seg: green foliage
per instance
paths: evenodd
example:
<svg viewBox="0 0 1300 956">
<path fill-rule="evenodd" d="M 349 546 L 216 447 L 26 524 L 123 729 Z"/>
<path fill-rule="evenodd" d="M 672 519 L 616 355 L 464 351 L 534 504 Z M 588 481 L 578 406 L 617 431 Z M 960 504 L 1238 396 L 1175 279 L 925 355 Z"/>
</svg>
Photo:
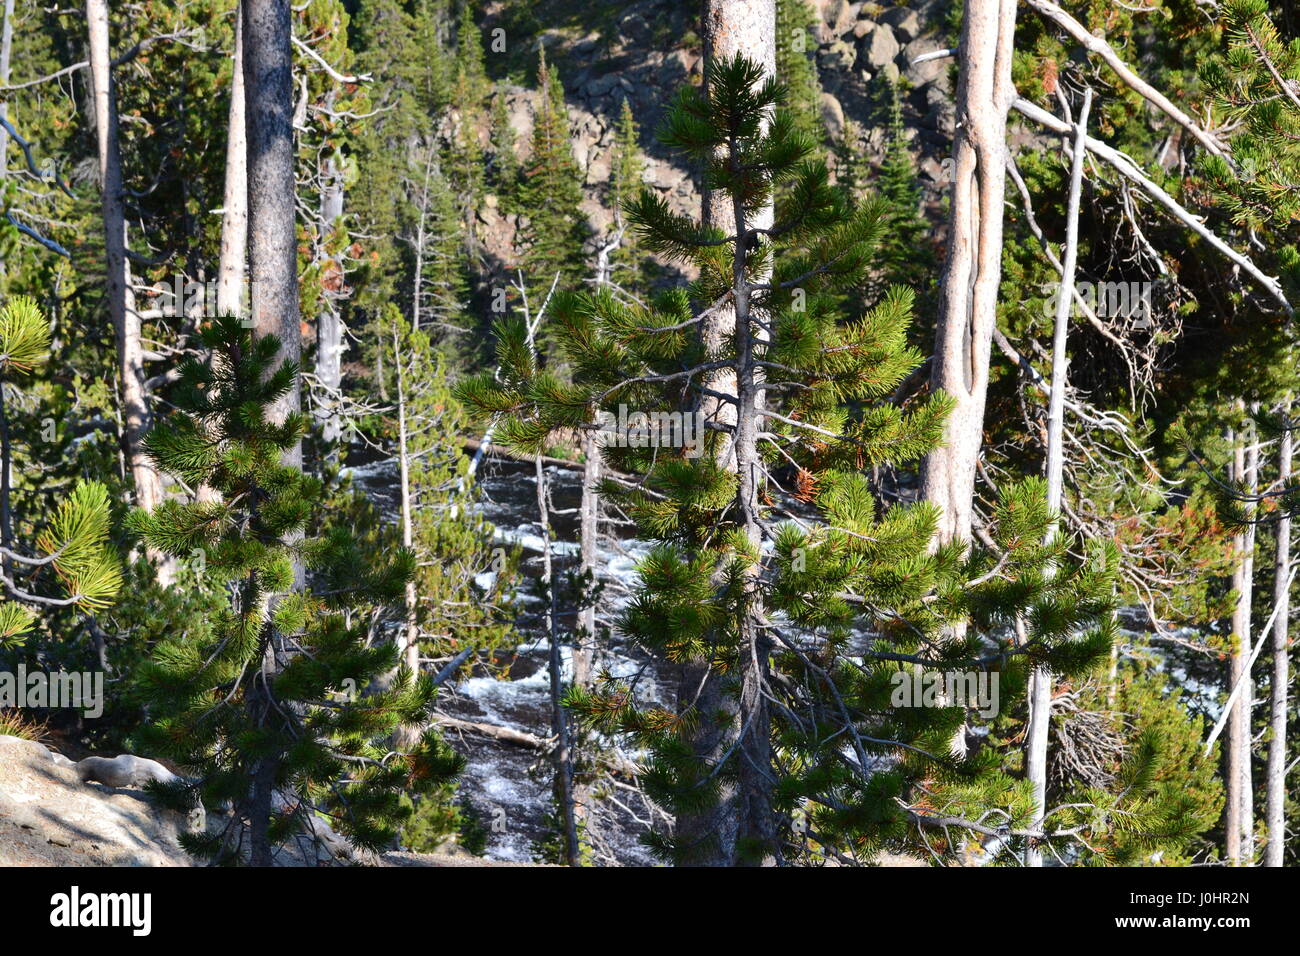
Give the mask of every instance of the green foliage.
<svg viewBox="0 0 1300 956">
<path fill-rule="evenodd" d="M 35 366 L 45 363 L 49 358 L 50 336 L 49 326 L 34 300 L 26 296 L 14 296 L 0 310 L 0 372 L 6 374 L 31 372 Z"/>
<path fill-rule="evenodd" d="M 623 212 L 624 205 L 634 200 L 642 188 L 644 161 L 639 150 L 639 128 L 634 117 L 629 100 L 625 98 L 622 103 L 616 130 L 608 190 L 608 201 L 614 212 L 614 228 L 623 230 L 619 245 L 611 255 L 611 280 L 624 287 L 640 285 L 647 272 L 646 263 L 638 247 L 637 238 L 633 230 L 628 227 Z"/>
<path fill-rule="evenodd" d="M 1219 757 L 1217 746 L 1208 756 L 1204 750 L 1205 719 L 1191 714 L 1179 683 L 1158 668 L 1149 648 L 1144 648 L 1116 673 L 1115 682 L 1086 679 L 1062 688 L 1061 703 L 1054 709 L 1048 799 L 1061 807 L 1062 825 L 1089 827 L 1090 839 L 1068 850 L 1062 862 L 1092 866 L 1185 866 L 1204 860 L 1209 854 L 1208 834 L 1217 822 L 1223 806 L 1223 787 L 1217 776 Z M 1113 710 L 1107 698 L 1113 694 Z"/>
<path fill-rule="evenodd" d="M 5 587 L 12 600 L 0 601 L 0 647 L 22 645 L 38 620 L 32 605 L 73 606 L 88 612 L 106 607 L 121 587 L 121 566 L 110 543 L 110 503 L 108 490 L 100 481 L 78 481 L 69 494 L 62 497 L 50 518 L 36 535 L 34 557 L 11 549 L 12 521 L 10 491 L 7 478 L 2 494 L 4 550 L 0 560 Z M 15 296 L 0 309 L 0 389 L 7 389 L 11 375 L 28 373 L 49 361 L 50 329 L 38 305 L 29 297 Z M 12 468 L 7 395 L 0 393 L 0 423 L 4 430 L 3 444 L 4 458 L 0 465 L 8 473 Z M 48 570 L 58 582 L 64 597 L 52 598 L 27 588 Z"/>
<path fill-rule="evenodd" d="M 819 142 L 825 138 L 826 132 L 821 119 L 821 91 L 815 62 L 817 14 L 805 0 L 776 0 L 776 76 L 788 91 L 789 106 L 800 132 Z"/>
<path fill-rule="evenodd" d="M 549 288 L 557 272 L 565 285 L 575 284 L 586 275 L 582 249 L 590 230 L 580 207 L 582 200 L 581 178 L 573 157 L 568 117 L 564 100 L 564 91 L 556 68 L 547 65 L 543 50 L 538 60 L 537 80 L 538 96 L 534 114 L 530 154 L 523 167 L 518 201 L 529 219 L 522 236 L 523 259 L 530 286 Z"/>
<path fill-rule="evenodd" d="M 1205 170 L 1216 187 L 1223 205 L 1236 223 L 1256 229 L 1277 224 L 1285 227 L 1300 216 L 1300 98 L 1295 91 L 1300 84 L 1300 37 L 1284 41 L 1271 18 L 1268 0 L 1229 0 L 1220 9 L 1226 28 L 1227 51 L 1204 61 L 1200 75 L 1229 123 L 1243 127 L 1232 139 L 1232 157 L 1237 167 L 1234 172 L 1222 158 L 1206 157 Z"/>
<path fill-rule="evenodd" d="M 272 335 L 255 341 L 237 319 L 220 319 L 202 332 L 211 360 L 183 362 L 176 392 L 176 413 L 154 428 L 145 443 L 161 470 L 215 490 L 219 500 L 183 502 L 171 498 L 152 512 L 135 511 L 129 523 L 150 545 L 178 558 L 202 551 L 208 576 L 229 583 L 231 600 L 206 628 L 173 635 L 159 643 L 136 677 L 151 717 L 135 737 L 141 749 L 175 760 L 189 775 L 162 795 L 174 805 L 200 800 L 208 809 L 231 805 L 219 824 L 187 839 L 186 848 L 206 860 L 240 863 L 244 819 L 249 819 L 252 861 L 269 860 L 276 845 L 311 827 L 314 813 L 323 813 L 358 846 L 377 849 L 389 844 L 408 815 L 400 796 L 439 787 L 457 773 L 463 761 L 430 732 L 407 752 L 394 752 L 387 741 L 399 727 L 424 725 L 435 691 L 429 680 L 399 668 L 394 644 L 372 640 L 363 610 L 399 601 L 413 568 L 412 556 L 399 548 L 383 563 L 365 563 L 352 529 L 336 526 L 317 537 L 301 535 L 319 505 L 321 483 L 280 460 L 307 427 L 302 414 L 271 421 L 267 412 L 277 398 L 296 385 L 297 367 L 277 360 L 280 345 Z M 312 589 L 295 589 L 295 564 L 304 568 Z"/>
<path fill-rule="evenodd" d="M 734 335 L 706 347 L 692 328 L 711 304 L 748 301 L 769 332 L 758 354 L 772 374 L 762 441 L 751 467 L 774 477 L 760 492 L 759 538 L 746 525 L 742 483 L 721 452 L 728 425 L 709 432 L 700 458 L 672 448 L 603 448 L 608 465 L 641 476 L 632 488 L 609 481 L 602 488 L 656 545 L 638 566 L 640 586 L 618 622 L 619 630 L 661 660 L 698 669 L 721 687 L 722 712 L 700 712 L 688 702 L 675 714 L 645 705 L 628 681 L 608 679 L 594 690 L 574 689 L 567 700 L 596 732 L 628 735 L 650 755 L 642 782 L 648 794 L 680 816 L 708 812 L 740 769 L 734 748 L 713 764 L 696 749 L 693 735 L 705 724 L 734 735 L 742 718 L 732 702 L 754 654 L 764 654 L 765 689 L 780 702 L 764 718 L 773 753 L 773 814 L 782 856 L 869 860 L 884 848 L 954 854 L 960 846 L 924 824 L 933 815 L 977 820 L 1001 813 L 1009 828 L 1026 826 L 1030 811 L 1027 789 L 999 768 L 997 754 L 979 745 L 978 717 L 964 706 L 898 707 L 891 701 L 892 675 L 907 661 L 933 672 L 1001 672 L 1004 710 L 1034 662 L 1068 675 L 1085 672 L 1106 654 L 1113 638 L 1110 610 L 1117 563 L 1113 549 L 1091 546 L 1083 563 L 1068 560 L 1066 536 L 1045 537 L 1051 521 L 1038 480 L 1006 487 L 991 524 L 993 548 L 931 547 L 938 516 L 928 504 L 880 509 L 863 470 L 874 465 L 906 465 L 936 446 L 950 401 L 940 394 L 901 409 L 889 396 L 922 358 L 907 342 L 913 291 L 896 285 L 857 321 L 843 321 L 837 300 L 871 270 L 891 221 L 886 199 L 852 203 L 812 154 L 814 143 L 783 107 L 787 91 L 741 57 L 712 66 L 709 89 L 682 88 L 666 119 L 660 139 L 701 166 L 703 183 L 751 214 L 776 198 L 775 222 L 760 241 L 726 235 L 674 212 L 649 189 L 625 209 L 646 248 L 693 266 L 699 280 L 643 306 L 606 290 L 558 295 L 551 308 L 574 380 L 566 384 L 537 366 L 518 321 L 497 325 L 499 375 L 469 379 L 457 390 L 462 400 L 497 421 L 501 439 L 533 454 L 558 430 L 589 427 L 599 410 L 666 409 L 689 416 L 706 395 L 699 380 L 717 364 L 751 375 Z M 811 526 L 774 497 L 782 479 L 818 517 Z M 691 860 L 701 849 L 656 833 L 652 844 L 672 860 Z M 744 844 L 737 852 L 772 852 L 777 848 Z M 744 286 L 734 267 L 743 246 Z"/>
</svg>

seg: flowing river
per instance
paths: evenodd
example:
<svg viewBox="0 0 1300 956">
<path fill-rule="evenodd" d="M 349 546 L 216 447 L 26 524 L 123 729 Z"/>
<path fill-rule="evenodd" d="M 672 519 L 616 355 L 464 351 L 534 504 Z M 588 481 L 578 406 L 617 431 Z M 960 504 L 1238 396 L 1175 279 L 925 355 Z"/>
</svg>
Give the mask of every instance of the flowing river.
<svg viewBox="0 0 1300 956">
<path fill-rule="evenodd" d="M 445 736 L 469 761 L 461 780 L 461 792 L 487 833 L 486 855 L 492 859 L 521 862 L 540 859 L 539 843 L 555 837 L 549 817 L 554 811 L 552 761 L 541 749 L 467 730 L 446 729 Z M 469 722 L 488 724 L 535 738 L 549 738 L 551 717 L 547 639 L 540 616 L 545 607 L 524 581 L 517 596 L 521 638 L 505 679 L 478 670 L 462 670 L 456 683 L 443 686 L 437 706 L 444 714 Z M 541 539 L 536 502 L 536 480 L 532 463 L 488 459 L 483 462 L 477 484 L 483 514 L 492 524 L 499 542 L 523 547 L 522 575 L 539 579 L 542 575 Z M 657 811 L 628 781 L 614 776 L 594 795 L 588 833 L 597 862 L 607 865 L 653 863 L 653 857 L 640 841 Z M 636 578 L 635 563 L 648 547 L 634 538 L 619 538 L 603 526 L 596 570 L 602 589 L 597 608 L 597 629 L 609 628 Z M 579 505 L 582 477 L 581 471 L 551 466 L 546 468 L 552 503 L 553 547 L 557 577 L 576 560 L 578 532 L 575 515 L 562 513 Z M 637 689 L 643 700 L 670 705 L 674 696 L 671 679 L 614 634 L 597 648 L 595 670 L 621 678 L 639 674 Z M 378 503 L 386 516 L 396 520 L 398 478 L 394 460 L 370 462 L 350 469 L 352 481 Z M 571 677 L 571 647 L 562 648 L 565 681 Z"/>
</svg>

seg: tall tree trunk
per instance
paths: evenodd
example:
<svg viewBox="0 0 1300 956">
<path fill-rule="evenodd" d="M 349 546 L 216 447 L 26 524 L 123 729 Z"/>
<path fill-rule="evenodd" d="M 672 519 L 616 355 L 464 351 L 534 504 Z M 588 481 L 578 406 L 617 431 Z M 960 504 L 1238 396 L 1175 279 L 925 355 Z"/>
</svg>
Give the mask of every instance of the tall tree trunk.
<svg viewBox="0 0 1300 956">
<path fill-rule="evenodd" d="M 1093 92 L 1087 87 L 1076 128 L 1067 215 L 1067 232 L 1055 321 L 1049 395 L 1048 433 L 1046 463 L 1047 505 L 1055 515 L 1060 512 L 1064 491 L 1064 400 L 1067 387 L 1069 321 L 1073 310 L 1073 296 L 1078 240 L 1078 224 L 1087 123 Z M 1052 676 L 1045 667 L 1035 667 L 1031 675 L 1030 698 L 1030 718 L 1026 746 L 1026 776 L 1032 787 L 1035 814 L 1034 825 L 1040 825 L 1046 813 L 1047 758 L 1052 700 Z M 1025 866 L 1042 867 L 1042 855 L 1036 845 L 1026 848 Z M 1057 533 L 1057 521 L 1053 520 L 1047 531 L 1048 541 Z"/>
<path fill-rule="evenodd" d="M 10 79 L 14 6 L 14 0 L 4 0 L 3 17 L 3 24 L 0 24 L 0 86 L 8 86 Z M 7 129 L 0 124 L 0 181 L 7 177 L 7 149 L 9 138 Z M 0 101 L 0 118 L 7 119 L 7 92 L 2 94 L 6 98 Z M 4 265 L 0 263 L 0 275 Z"/>
<path fill-rule="evenodd" d="M 132 477 L 137 506 L 152 510 L 162 498 L 161 477 L 146 456 L 142 442 L 150 424 L 140 320 L 133 295 L 126 252 L 126 228 L 117 113 L 111 63 L 107 0 L 87 0 L 86 12 L 95 122 L 96 126 L 106 254 L 107 286 L 110 313 L 116 334 L 118 366 L 121 394 L 123 452 Z"/>
<path fill-rule="evenodd" d="M 921 468 L 921 497 L 940 508 L 940 540 L 969 540 L 971 534 L 974 482 L 981 445 L 990 353 L 1000 278 L 1006 145 L 1006 116 L 1016 94 L 1010 78 L 1016 0 L 966 0 L 960 40 L 953 183 L 947 257 L 940 286 L 940 301 L 930 385 L 954 398 L 956 408 L 946 422 L 942 446 L 928 454 Z"/>
<path fill-rule="evenodd" d="M 1257 430 L 1252 422 L 1248 435 L 1246 454 L 1246 482 L 1249 499 L 1245 507 L 1250 521 L 1245 532 L 1245 566 L 1243 572 L 1243 583 L 1246 589 L 1242 609 L 1244 656 L 1244 686 L 1238 705 L 1243 713 L 1245 732 L 1242 769 L 1242 850 L 1244 863 L 1253 864 L 1255 859 L 1255 828 L 1253 772 L 1253 714 L 1255 687 L 1251 666 L 1255 656 L 1255 648 L 1251 616 L 1253 605 L 1254 571 L 1257 529 L 1253 521 L 1257 509 L 1252 498 L 1258 493 L 1259 477 L 1259 439 Z M 1252 416 L 1258 411 L 1258 405 L 1251 407 Z"/>
<path fill-rule="evenodd" d="M 246 108 L 249 269 L 251 281 L 251 320 L 255 338 L 273 334 L 279 337 L 282 358 L 298 361 L 302 350 L 298 290 L 295 201 L 291 13 L 288 0 L 243 0 L 244 75 Z M 279 420 L 302 407 L 299 389 L 293 388 L 274 406 L 273 413 Z M 300 446 L 287 457 L 290 464 L 301 465 Z"/>
<path fill-rule="evenodd" d="M 247 260 L 248 218 L 247 142 L 243 65 L 243 34 L 242 11 L 236 10 L 231 96 L 228 117 L 228 129 L 220 257 L 218 268 L 217 303 L 218 315 L 245 314 L 244 288 Z"/>
<path fill-rule="evenodd" d="M 581 849 L 577 825 L 571 721 L 562 701 L 564 696 L 558 597 L 558 586 L 554 576 L 552 548 L 552 532 L 549 509 L 549 486 L 541 456 L 535 457 L 536 498 L 543 543 L 543 579 L 549 599 L 547 621 L 549 644 L 548 669 L 551 710 L 551 732 L 555 742 L 555 761 L 556 767 L 555 788 L 564 848 L 565 862 L 572 867 L 581 864 Z"/>
<path fill-rule="evenodd" d="M 1243 687 L 1230 712 L 1227 737 L 1227 797 L 1225 809 L 1225 840 L 1227 860 L 1234 865 L 1248 863 L 1252 854 L 1250 839 L 1253 829 L 1253 796 L 1250 783 L 1251 734 L 1251 701 L 1253 693 L 1247 672 L 1252 649 L 1251 628 L 1251 612 L 1253 593 L 1254 526 L 1247 526 L 1234 535 L 1233 544 L 1236 560 L 1231 583 L 1239 596 L 1232 615 L 1232 634 L 1236 645 L 1230 659 L 1228 687 L 1233 688 L 1240 682 Z M 1247 427 L 1231 433 L 1232 451 L 1232 480 L 1249 492 L 1253 483 L 1251 462 L 1255 433 Z"/>
<path fill-rule="evenodd" d="M 693 709 L 697 717 L 691 742 L 696 755 L 711 768 L 729 759 L 736 773 L 719 775 L 717 804 L 704 812 L 678 815 L 674 836 L 692 864 L 703 865 L 734 865 L 743 862 L 739 852 L 743 844 L 762 847 L 759 862 L 772 862 L 776 850 L 771 790 L 770 721 L 762 686 L 767 674 L 770 647 L 755 618 L 761 612 L 756 588 L 739 628 L 742 643 L 738 675 L 724 677 L 697 663 L 682 667 L 678 698 L 679 710 Z M 756 512 L 758 489 L 756 441 L 758 404 L 762 395 L 753 352 L 743 243 L 736 248 L 733 301 L 709 315 L 700 327 L 702 342 L 711 355 L 720 356 L 734 336 L 736 365 L 706 375 L 705 386 L 719 395 L 735 396 L 735 403 L 705 396 L 700 409 L 705 420 L 735 427 L 733 435 L 718 455 L 720 464 L 739 473 L 738 499 L 752 540 L 757 540 Z M 775 75 L 775 0 L 706 0 L 703 17 L 706 82 L 712 65 L 742 54 L 759 64 L 768 75 Z M 704 223 L 733 235 L 738 228 L 769 227 L 774 219 L 771 206 L 749 212 L 748 221 L 740 207 L 706 190 L 701 198 Z"/>
<path fill-rule="evenodd" d="M 410 474 L 409 424 L 404 362 L 400 350 L 400 336 L 393 329 L 394 367 L 396 377 L 398 421 L 398 453 L 401 531 L 403 547 L 410 551 L 414 548 L 413 514 Z M 405 617 L 400 644 L 401 659 L 414 678 L 420 675 L 420 655 L 417 618 L 418 593 L 415 580 L 407 580 L 404 591 Z M 421 735 L 421 727 L 400 727 L 395 739 L 399 750 L 409 750 L 415 747 Z"/>
<path fill-rule="evenodd" d="M 295 200 L 291 18 L 289 0 L 243 0 L 245 111 L 248 155 L 249 271 L 251 282 L 251 323 L 255 339 L 274 334 L 280 339 L 282 359 L 300 360 L 301 340 L 295 231 Z M 273 862 L 269 828 L 279 754 L 269 754 L 261 758 L 252 770 L 249 799 L 250 831 L 250 864 L 265 866 Z M 280 637 L 271 633 L 262 663 L 265 679 L 252 680 L 249 705 L 254 719 L 269 724 L 279 717 L 265 687 L 284 662 Z M 272 418 L 280 421 L 301 409 L 300 390 L 295 386 L 271 408 Z M 302 466 L 301 442 L 283 456 L 287 465 Z M 301 566 L 296 573 L 298 587 L 302 582 Z"/>
<path fill-rule="evenodd" d="M 602 465 L 598 444 L 594 432 L 588 431 L 583 440 L 583 448 L 585 459 L 582 494 L 580 502 L 580 572 L 590 576 L 594 586 L 597 570 L 599 527 L 599 496 L 597 487 L 601 479 Z M 578 620 L 581 638 L 574 650 L 574 684 L 579 687 L 589 687 L 591 683 L 596 629 L 596 607 L 593 601 L 582 608 Z"/>
<path fill-rule="evenodd" d="M 342 368 L 342 355 L 345 349 L 345 330 L 337 299 L 342 296 L 345 277 L 341 262 L 337 264 L 339 288 L 338 295 L 328 288 L 323 290 L 321 311 L 317 321 L 317 348 L 315 372 L 320 391 L 317 400 L 316 415 L 326 447 L 332 455 L 337 453 L 336 445 L 343 433 L 343 419 L 340 403 Z M 344 186 L 342 172 L 332 157 L 324 160 L 320 170 L 322 185 L 320 209 L 322 247 L 317 254 L 327 259 L 331 256 L 324 248 L 324 241 L 342 224 L 344 204 Z"/>
<path fill-rule="evenodd" d="M 1273 668 L 1271 680 L 1271 732 L 1267 768 L 1267 843 L 1264 865 L 1271 867 L 1283 867 L 1286 832 L 1285 807 L 1286 800 L 1287 716 L 1289 674 L 1289 601 L 1292 563 L 1290 554 L 1291 520 L 1284 507 L 1277 524 L 1274 592 L 1274 623 L 1272 635 Z M 1291 484 L 1293 444 L 1289 403 L 1284 412 L 1283 425 L 1284 429 L 1279 441 L 1278 462 L 1278 484 L 1285 489 Z"/>
<path fill-rule="evenodd" d="M 3 384 L 0 384 L 0 544 L 6 549 L 12 549 L 13 543 L 11 504 L 12 459 L 9 426 Z M 7 86 L 10 78 L 14 0 L 4 0 L 3 23 L 0 27 L 0 86 Z M 0 124 L 0 192 L 3 192 L 3 181 L 7 176 L 7 149 L 9 137 L 7 129 Z M 0 100 L 0 119 L 7 119 L 7 92 L 5 100 Z M 6 558 L 2 565 L 5 576 L 12 576 L 12 563 Z M 0 276 L 4 275 L 4 263 L 0 260 Z"/>
</svg>

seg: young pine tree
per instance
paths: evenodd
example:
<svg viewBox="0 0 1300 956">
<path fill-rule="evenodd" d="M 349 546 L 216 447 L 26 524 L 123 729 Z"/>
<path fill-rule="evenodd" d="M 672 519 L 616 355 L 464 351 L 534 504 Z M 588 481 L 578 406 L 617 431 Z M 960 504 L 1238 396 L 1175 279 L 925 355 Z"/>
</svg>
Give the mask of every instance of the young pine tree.
<svg viewBox="0 0 1300 956">
<path fill-rule="evenodd" d="M 161 794 L 176 807 L 231 808 L 203 833 L 184 837 L 185 848 L 207 861 L 272 865 L 284 841 L 313 829 L 319 813 L 358 846 L 376 850 L 390 843 L 410 810 L 401 795 L 438 786 L 457 772 L 462 762 L 432 732 L 407 751 L 394 751 L 387 742 L 401 726 L 424 725 L 435 688 L 400 665 L 394 643 L 368 640 L 364 611 L 369 606 L 399 603 L 412 568 L 411 553 L 398 549 L 384 565 L 364 564 L 351 531 L 335 526 L 323 537 L 299 537 L 322 496 L 321 482 L 282 462 L 282 453 L 300 439 L 307 421 L 297 413 L 276 424 L 266 417 L 274 400 L 294 385 L 299 369 L 289 361 L 274 365 L 279 346 L 273 335 L 254 340 L 237 319 L 219 319 L 201 333 L 210 361 L 188 360 L 181 367 L 173 414 L 149 434 L 146 448 L 159 467 L 193 489 L 205 484 L 220 494 L 217 501 L 167 501 L 152 512 L 134 511 L 129 522 L 150 544 L 175 557 L 201 556 L 205 574 L 227 582 L 230 605 L 207 626 L 172 635 L 158 645 L 137 678 L 152 719 L 137 734 L 140 748 L 175 761 L 188 775 Z M 306 567 L 310 589 L 293 590 L 295 561 Z M 395 671 L 384 689 L 366 693 L 373 681 Z"/>
<path fill-rule="evenodd" d="M 821 90 L 813 54 L 816 49 L 815 31 L 817 24 L 817 15 L 805 0 L 776 0 L 776 76 L 788 91 L 787 106 L 794 118 L 798 130 L 820 144 L 827 132 L 822 122 L 820 104 Z"/>
<path fill-rule="evenodd" d="M 883 267 L 874 288 L 872 298 L 876 298 L 894 283 L 911 287 L 924 302 L 939 272 L 928 236 L 928 224 L 920 213 L 921 195 L 916 163 L 911 153 L 905 134 L 898 81 L 881 74 L 877 79 L 887 118 L 884 153 L 879 172 L 873 184 L 875 193 L 887 204 L 887 229 L 883 239 L 880 260 Z"/>
<path fill-rule="evenodd" d="M 448 153 L 448 174 L 457 191 L 462 218 L 471 228 L 484 191 L 484 152 L 481 137 L 485 126 L 487 97 L 490 87 L 485 68 L 481 34 L 474 20 L 472 2 L 464 2 L 458 19 L 452 97 L 454 128 Z"/>
<path fill-rule="evenodd" d="M 524 165 L 519 200 L 529 219 L 521 237 L 529 286 L 548 289 L 556 273 L 560 274 L 562 284 L 575 284 L 585 277 L 586 267 L 582 248 L 588 237 L 589 227 L 580 207 L 582 200 L 581 179 L 573 156 L 568 118 L 558 72 L 546 64 L 544 51 L 539 54 L 538 81 L 539 93 L 531 141 L 531 153 Z"/>
<path fill-rule="evenodd" d="M 602 453 L 613 469 L 642 475 L 631 488 L 606 481 L 603 493 L 619 502 L 654 548 L 639 565 L 640 587 L 618 623 L 623 634 L 684 676 L 672 711 L 648 703 L 633 681 L 606 679 L 593 690 L 570 692 L 570 705 L 598 731 L 629 737 L 649 755 L 642 784 L 677 817 L 674 832 L 654 834 L 655 848 L 675 862 L 727 865 L 832 857 L 842 862 L 868 862 L 886 848 L 942 857 L 989 835 L 1015 850 L 1030 839 L 1059 838 L 1033 829 L 1029 789 L 1000 770 L 997 754 L 982 747 L 981 717 L 950 694 L 920 707 L 898 696 L 912 681 L 957 673 L 1000 677 L 1000 707 L 1010 710 L 1031 664 L 1048 662 L 1056 673 L 1077 674 L 1105 656 L 1111 640 L 1108 610 L 1114 562 L 1105 551 L 1085 564 L 1069 562 L 1063 535 L 1043 543 L 1049 518 L 1040 481 L 1006 488 L 990 530 L 992 549 L 932 545 L 939 515 L 929 504 L 878 510 L 864 472 L 875 464 L 908 465 L 936 445 L 949 401 L 937 395 L 905 412 L 886 398 L 921 358 L 906 342 L 912 293 L 896 286 L 859 321 L 844 322 L 834 307 L 843 289 L 861 282 L 888 226 L 884 203 L 850 204 L 782 103 L 786 91 L 753 63 L 739 57 L 712 66 L 707 89 L 683 89 L 669 112 L 661 140 L 700 166 L 713 199 L 735 212 L 731 230 L 699 225 L 647 190 L 626 210 L 646 249 L 693 265 L 700 279 L 642 308 L 606 290 L 562 295 L 552 307 L 574 379 L 567 384 L 534 362 L 518 321 L 499 325 L 500 376 L 467 380 L 460 395 L 499 422 L 498 437 L 525 452 L 542 449 L 555 429 L 588 429 L 599 411 L 669 415 L 700 428 L 695 441 L 664 419 L 636 418 Z M 774 196 L 779 197 L 770 228 L 755 223 Z M 1091 825 L 1080 811 L 1061 811 L 1071 827 Z M 735 326 L 714 324 L 724 312 Z"/>
<path fill-rule="evenodd" d="M 622 208 L 640 194 L 645 163 L 639 151 L 638 137 L 639 131 L 629 100 L 624 98 L 620 112 L 611 164 L 609 187 L 609 201 L 614 210 L 614 229 L 620 233 L 619 243 L 610 256 L 610 277 L 615 284 L 628 286 L 640 278 L 643 255 L 639 249 L 635 232 L 628 226 Z"/>
</svg>

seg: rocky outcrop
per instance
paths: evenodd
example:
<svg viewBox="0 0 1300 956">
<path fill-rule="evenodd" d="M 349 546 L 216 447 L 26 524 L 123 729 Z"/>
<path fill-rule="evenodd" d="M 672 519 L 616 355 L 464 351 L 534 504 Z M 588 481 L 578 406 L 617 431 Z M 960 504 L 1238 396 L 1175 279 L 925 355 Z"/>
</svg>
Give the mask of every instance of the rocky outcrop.
<svg viewBox="0 0 1300 956">
<path fill-rule="evenodd" d="M 661 193 L 675 212 L 697 215 L 699 198 L 691 172 L 657 142 L 654 133 L 671 98 L 683 82 L 701 82 L 702 55 L 696 30 L 697 6 L 673 0 L 642 0 L 618 6 L 617 12 L 601 7 L 598 27 L 592 6 L 592 29 L 547 29 L 538 40 L 548 49 L 548 59 L 559 65 L 573 138 L 574 155 L 585 179 L 584 209 L 598 237 L 609 229 L 611 216 L 603 190 L 608 178 L 618 116 L 627 99 L 641 129 L 645 184 Z M 943 5 L 936 0 L 911 0 L 907 3 L 811 0 L 819 19 L 810 39 L 823 92 L 819 107 L 829 132 L 838 139 L 850 119 L 866 132 L 863 141 L 851 146 L 879 159 L 883 142 L 870 84 L 879 73 L 904 82 L 904 121 L 911 132 L 927 200 L 936 204 L 944 184 L 925 170 L 938 170 L 951 140 L 953 117 L 949 58 L 912 65 L 916 57 L 945 48 Z M 518 215 L 505 215 L 491 198 L 480 212 L 480 236 L 491 258 L 510 262 Z M 505 99 L 521 159 L 528 150 L 536 91 L 508 85 Z M 504 13 L 505 3 L 498 0 L 485 5 L 485 26 L 489 31 Z M 574 6 L 573 20 L 582 23 L 585 15 Z"/>
<path fill-rule="evenodd" d="M 177 841 L 191 824 L 184 815 L 156 807 L 141 790 L 84 781 L 79 765 L 33 741 L 0 735 L 0 866 L 189 866 L 190 860 Z"/>
<path fill-rule="evenodd" d="M 206 824 L 201 811 L 186 815 L 157 807 L 142 788 L 149 781 L 169 782 L 177 776 L 157 761 L 125 754 L 114 758 L 88 757 L 77 763 L 38 742 L 0 734 L 0 866 L 106 867 L 111 866 L 181 867 L 195 865 L 179 844 L 179 836 Z M 462 867 L 530 864 L 502 864 L 455 852 L 423 854 L 396 851 L 377 856 L 359 853 L 323 822 L 313 838 L 305 837 L 283 848 L 277 860 L 279 865 L 308 866 L 339 864 L 416 867 Z"/>
</svg>

